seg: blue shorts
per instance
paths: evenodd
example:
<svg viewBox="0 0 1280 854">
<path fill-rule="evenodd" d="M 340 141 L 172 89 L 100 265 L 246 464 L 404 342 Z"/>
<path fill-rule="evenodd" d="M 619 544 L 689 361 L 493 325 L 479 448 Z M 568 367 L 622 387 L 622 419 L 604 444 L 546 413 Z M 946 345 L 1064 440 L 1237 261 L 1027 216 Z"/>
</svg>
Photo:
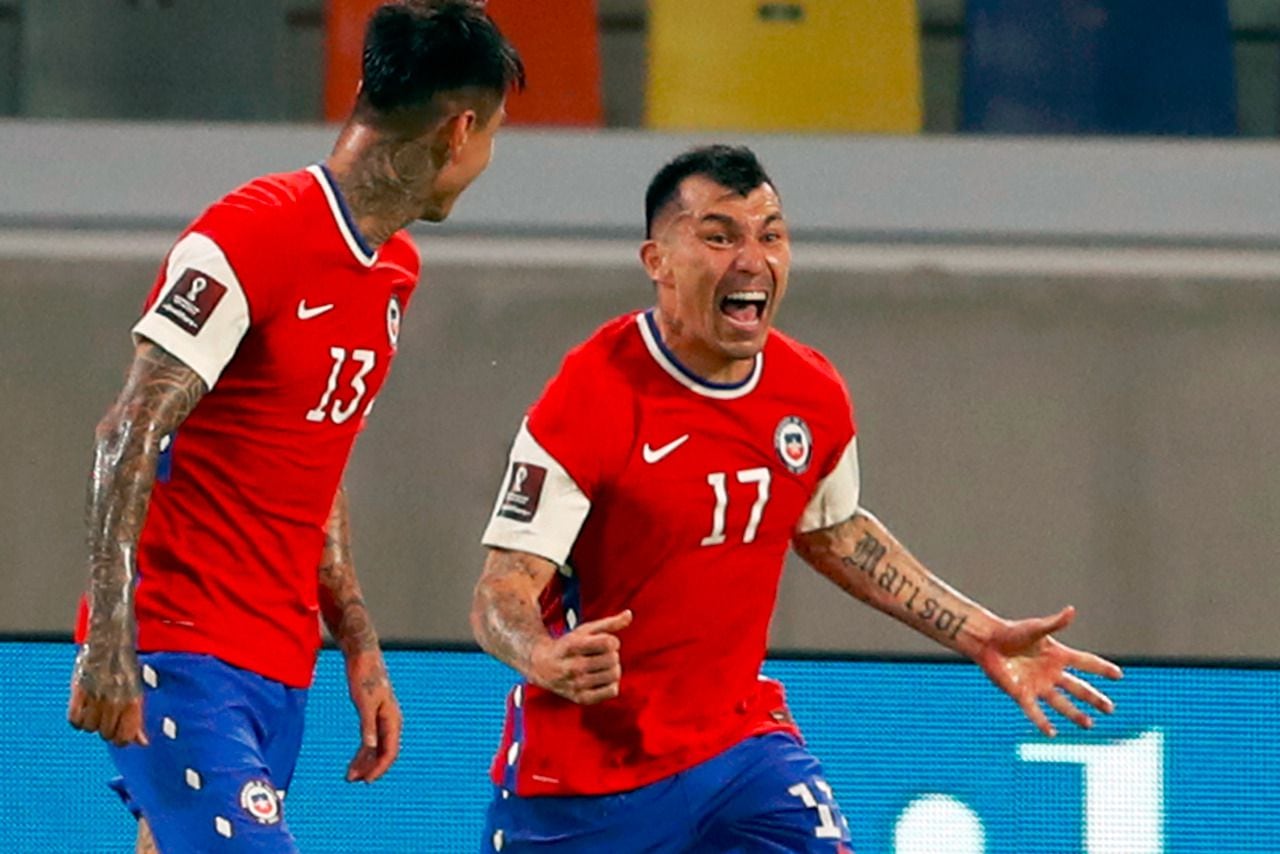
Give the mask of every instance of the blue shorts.
<svg viewBox="0 0 1280 854">
<path fill-rule="evenodd" d="M 122 776 L 110 782 L 133 814 L 147 819 L 160 851 L 261 852 L 294 852 L 298 849 L 285 821 L 282 800 L 293 774 L 302 739 L 306 693 L 205 655 L 161 652 L 141 655 L 144 727 L 150 746 L 109 747 L 111 758 Z"/>
<path fill-rule="evenodd" d="M 542 851 L 620 854 L 624 852 L 704 852 L 753 854 L 807 852 L 851 852 L 848 826 L 833 798 L 820 763 L 789 734 L 773 733 L 745 740 L 721 754 L 694 767 L 635 790 L 607 796 L 521 797 L 499 788 L 489 806 L 481 849 L 485 854 Z"/>
</svg>

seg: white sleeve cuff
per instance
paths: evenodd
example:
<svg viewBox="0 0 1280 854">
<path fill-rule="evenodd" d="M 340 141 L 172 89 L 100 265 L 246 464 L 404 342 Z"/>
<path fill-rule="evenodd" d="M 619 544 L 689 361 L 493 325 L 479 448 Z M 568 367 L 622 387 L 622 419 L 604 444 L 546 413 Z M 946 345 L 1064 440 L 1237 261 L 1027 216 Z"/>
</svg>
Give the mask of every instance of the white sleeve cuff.
<svg viewBox="0 0 1280 854">
<path fill-rule="evenodd" d="M 155 301 L 132 330 L 135 337 L 144 337 L 154 342 L 194 370 L 211 390 L 234 354 L 250 323 L 248 304 L 242 287 L 220 247 L 210 237 L 194 232 L 185 236 L 173 247 L 168 257 L 165 283 Z"/>
<path fill-rule="evenodd" d="M 534 439 L 528 429 L 526 420 L 522 425 L 513 444 L 507 476 L 482 539 L 483 545 L 531 553 L 560 565 L 565 563 L 590 508 L 590 501 L 561 465 Z"/>
<path fill-rule="evenodd" d="M 833 471 L 819 483 L 797 525 L 797 533 L 805 533 L 829 527 L 851 518 L 857 510 L 860 496 L 860 475 L 855 436 L 849 443 Z"/>
</svg>

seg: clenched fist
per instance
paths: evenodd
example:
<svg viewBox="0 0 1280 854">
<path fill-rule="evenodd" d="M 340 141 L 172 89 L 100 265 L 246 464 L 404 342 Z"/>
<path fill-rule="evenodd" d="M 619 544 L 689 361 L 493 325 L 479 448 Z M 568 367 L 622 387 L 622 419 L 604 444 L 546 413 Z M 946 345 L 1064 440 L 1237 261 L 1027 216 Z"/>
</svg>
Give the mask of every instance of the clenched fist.
<svg viewBox="0 0 1280 854">
<path fill-rule="evenodd" d="M 546 639 L 533 648 L 531 659 L 534 683 L 578 704 L 591 705 L 616 697 L 619 693 L 621 676 L 620 641 L 617 634 L 632 622 L 632 612 L 628 609 L 617 614 L 577 626 L 574 630 L 554 639 Z"/>
</svg>

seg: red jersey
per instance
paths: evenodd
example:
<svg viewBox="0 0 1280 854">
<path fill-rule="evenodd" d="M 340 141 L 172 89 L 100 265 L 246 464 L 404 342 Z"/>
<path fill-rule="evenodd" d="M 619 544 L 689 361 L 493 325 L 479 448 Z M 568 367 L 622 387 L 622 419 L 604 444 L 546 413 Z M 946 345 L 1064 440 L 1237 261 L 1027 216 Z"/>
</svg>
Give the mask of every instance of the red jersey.
<svg viewBox="0 0 1280 854">
<path fill-rule="evenodd" d="M 375 252 L 363 241 L 328 170 L 317 165 L 301 171 L 259 178 L 230 193 L 203 213 L 170 250 L 133 333 L 154 342 L 195 370 L 210 389 L 176 432 L 162 442 L 158 476 L 138 546 L 136 605 L 139 650 L 202 652 L 294 687 L 310 685 L 319 642 L 318 573 L 328 516 L 356 435 L 362 428 L 395 354 L 401 319 L 419 277 L 419 254 L 408 235 L 400 231 Z"/>
<path fill-rule="evenodd" d="M 544 620 L 553 634 L 631 608 L 635 620 L 622 632 L 620 696 L 594 706 L 580 706 L 536 686 L 521 684 L 510 695 L 503 742 L 492 766 L 493 780 L 523 796 L 608 793 L 633 789 L 702 762 L 749 736 L 775 730 L 795 731 L 780 685 L 759 675 L 785 556 L 793 535 L 838 523 L 852 516 L 859 496 L 852 404 L 841 378 L 821 354 L 773 331 L 746 381 L 730 386 L 705 383 L 684 368 L 663 345 L 651 312 L 615 319 L 570 354 L 527 418 L 512 449 L 508 478 L 483 539 L 486 545 L 534 553 L 562 566 L 543 596 Z"/>
</svg>

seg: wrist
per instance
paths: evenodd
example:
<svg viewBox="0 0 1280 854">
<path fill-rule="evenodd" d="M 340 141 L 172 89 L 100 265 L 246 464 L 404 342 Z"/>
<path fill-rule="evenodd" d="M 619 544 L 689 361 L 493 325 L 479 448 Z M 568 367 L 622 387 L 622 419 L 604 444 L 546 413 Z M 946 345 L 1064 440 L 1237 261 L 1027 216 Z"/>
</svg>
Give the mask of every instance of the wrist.
<svg viewBox="0 0 1280 854">
<path fill-rule="evenodd" d="M 545 682 L 541 675 L 544 669 L 544 664 L 555 640 L 548 635 L 536 638 L 532 641 L 529 651 L 527 667 L 523 668 L 523 674 L 530 683 L 545 688 Z"/>
</svg>

